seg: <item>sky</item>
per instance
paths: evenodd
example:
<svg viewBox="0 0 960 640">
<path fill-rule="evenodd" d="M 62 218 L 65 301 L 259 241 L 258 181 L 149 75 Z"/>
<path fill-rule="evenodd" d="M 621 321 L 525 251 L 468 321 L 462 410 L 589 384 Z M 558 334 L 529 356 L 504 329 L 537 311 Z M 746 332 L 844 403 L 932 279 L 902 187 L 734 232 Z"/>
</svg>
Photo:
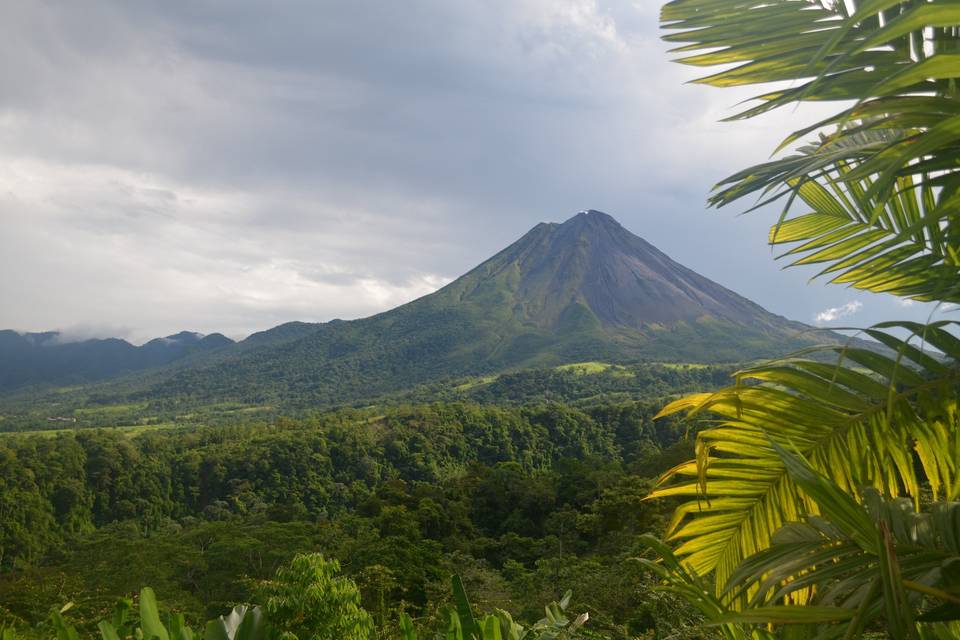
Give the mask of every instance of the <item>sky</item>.
<svg viewBox="0 0 960 640">
<path fill-rule="evenodd" d="M 688 83 L 698 71 L 674 63 L 659 35 L 657 1 L 532 0 L 152 1 L 0 0 L 0 327 L 25 331 L 60 330 L 75 338 L 117 336 L 136 342 L 185 330 L 241 336 L 291 320 L 318 321 L 364 317 L 429 293 L 491 256 L 541 221 L 563 221 L 584 208 L 603 210 L 680 262 L 779 314 L 815 325 L 862 326 L 892 318 L 926 320 L 930 308 L 814 281 L 812 269 L 782 269 L 765 238 L 776 211 L 740 215 L 743 208 L 704 209 L 711 185 L 738 169 L 764 160 L 786 133 L 816 119 L 818 110 L 791 108 L 747 122 L 717 123 L 752 92 L 714 89 Z"/>
</svg>

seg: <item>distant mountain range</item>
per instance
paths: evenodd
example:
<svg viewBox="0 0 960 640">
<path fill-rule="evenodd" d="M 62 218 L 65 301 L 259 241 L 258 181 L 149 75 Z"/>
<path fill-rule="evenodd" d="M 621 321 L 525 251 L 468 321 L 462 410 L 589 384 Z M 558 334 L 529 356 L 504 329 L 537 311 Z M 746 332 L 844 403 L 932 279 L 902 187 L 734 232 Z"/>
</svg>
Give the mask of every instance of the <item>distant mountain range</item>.
<svg viewBox="0 0 960 640">
<path fill-rule="evenodd" d="M 218 333 L 208 335 L 186 332 L 152 340 L 141 346 L 135 346 L 124 340 L 115 338 L 71 341 L 55 331 L 39 333 L 20 333 L 9 330 L 0 330 L 0 389 L 8 389 L 33 384 L 70 384 L 94 381 L 166 365 L 192 353 L 203 352 L 233 345 L 234 341 Z"/>
<path fill-rule="evenodd" d="M 383 313 L 363 319 L 315 324 L 289 323 L 252 336 L 237 344 L 218 334 L 204 337 L 184 333 L 138 347 L 114 339 L 43 347 L 45 341 L 6 332 L 0 335 L 1 387 L 38 382 L 59 383 L 66 379 L 98 379 L 169 364 L 129 387 L 138 396 L 266 401 L 293 397 L 324 404 L 364 398 L 446 378 L 584 361 L 740 362 L 778 356 L 816 343 L 835 342 L 839 337 L 772 314 L 756 304 L 676 262 L 602 212 L 585 210 L 563 223 L 541 223 L 505 249 L 439 291 Z M 9 361 L 6 341 L 19 344 L 19 361 Z"/>
</svg>

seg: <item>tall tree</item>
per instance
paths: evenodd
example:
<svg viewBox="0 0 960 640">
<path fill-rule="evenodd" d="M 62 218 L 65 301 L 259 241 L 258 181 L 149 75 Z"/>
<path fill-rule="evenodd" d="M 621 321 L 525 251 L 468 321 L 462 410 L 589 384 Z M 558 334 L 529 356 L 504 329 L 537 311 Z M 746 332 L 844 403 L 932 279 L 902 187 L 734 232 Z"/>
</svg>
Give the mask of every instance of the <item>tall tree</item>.
<svg viewBox="0 0 960 640">
<path fill-rule="evenodd" d="M 287 565 L 278 570 L 275 579 L 263 583 L 257 597 L 263 603 L 268 621 L 276 636 L 283 640 L 368 640 L 373 637 L 374 627 L 373 619 L 361 605 L 361 594 L 355 583 L 348 578 L 339 575 L 341 565 L 335 560 L 328 560 L 319 554 L 299 554 Z"/>
</svg>

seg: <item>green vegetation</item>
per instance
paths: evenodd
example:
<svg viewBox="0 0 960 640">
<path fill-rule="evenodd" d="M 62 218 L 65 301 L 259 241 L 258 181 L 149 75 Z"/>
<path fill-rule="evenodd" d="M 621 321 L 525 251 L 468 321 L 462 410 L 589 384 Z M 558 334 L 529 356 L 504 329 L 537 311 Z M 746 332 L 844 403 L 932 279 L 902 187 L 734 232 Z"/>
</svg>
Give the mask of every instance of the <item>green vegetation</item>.
<svg viewBox="0 0 960 640">
<path fill-rule="evenodd" d="M 273 622 L 274 632 L 284 640 L 365 640 L 374 633 L 373 618 L 361 607 L 361 593 L 354 582 L 340 575 L 340 564 L 335 560 L 328 560 L 319 554 L 299 554 L 277 571 L 275 578 L 261 584 L 256 595 L 264 604 L 265 611 Z"/>
<path fill-rule="evenodd" d="M 732 365 L 674 364 L 664 363 L 621 365 L 593 362 L 546 368 L 529 369 L 488 376 L 450 380 L 419 386 L 384 396 L 365 398 L 349 405 L 360 408 L 370 406 L 396 406 L 401 404 L 462 401 L 504 405 L 518 405 L 557 402 L 583 407 L 606 403 L 643 400 L 652 402 L 667 396 L 720 386 L 728 382 L 736 368 Z M 292 396 L 272 405 L 237 402 L 196 403 L 187 399 L 172 402 L 161 399 L 138 403 L 106 403 L 106 399 L 82 389 L 65 394 L 57 390 L 45 395 L 12 396 L 4 399 L 11 413 L 8 423 L 0 425 L 0 438 L 4 432 L 43 431 L 55 433 L 101 427 L 120 428 L 131 434 L 158 428 L 210 426 L 233 426 L 287 416 L 304 417 L 317 411 L 307 398 Z"/>
<path fill-rule="evenodd" d="M 573 363 L 556 367 L 560 371 L 570 371 L 579 375 L 587 375 L 601 373 L 609 371 L 621 372 L 621 375 L 631 375 L 622 367 L 608 363 L 596 362 L 584 362 L 582 363 Z"/>
<path fill-rule="evenodd" d="M 111 431 L 122 433 L 127 436 L 132 437 L 150 431 L 179 428 L 184 425 L 172 422 L 166 423 L 143 424 L 127 425 L 120 425 L 108 427 Z M 49 429 L 30 431 L 28 433 L 42 437 L 52 438 L 58 435 L 73 433 L 77 431 L 80 427 L 75 427 L 71 428 Z M 0 430 L 0 438 L 21 434 L 24 432 L 6 431 Z"/>
<path fill-rule="evenodd" d="M 684 498 L 667 532 L 674 550 L 648 539 L 664 560 L 658 569 L 671 591 L 682 594 L 729 637 L 852 638 L 881 629 L 894 639 L 949 638 L 960 636 L 960 425 L 958 421 L 960 346 L 955 323 L 889 322 L 865 332 L 892 350 L 885 354 L 858 348 L 838 349 L 833 365 L 798 358 L 739 371 L 736 385 L 716 393 L 689 396 L 668 405 L 661 414 L 711 415 L 718 423 L 698 433 L 697 458 L 670 471 L 654 496 Z M 770 231 L 770 243 L 785 246 L 792 265 L 819 264 L 832 282 L 913 299 L 943 303 L 960 301 L 960 175 L 957 171 L 957 95 L 960 7 L 951 2 L 674 0 L 663 8 L 662 19 L 687 64 L 734 66 L 700 80 L 715 87 L 793 80 L 789 88 L 769 91 L 739 117 L 749 118 L 794 101 L 852 101 L 818 124 L 789 135 L 780 150 L 816 131 L 820 136 L 782 158 L 739 172 L 719 184 L 710 202 L 722 206 L 754 193 L 765 203 L 784 199 L 783 213 Z"/>
<path fill-rule="evenodd" d="M 635 364 L 625 357 L 715 347 L 722 338 L 742 356 L 793 334 L 759 313 L 760 333 L 719 317 L 645 322 L 641 338 L 629 337 L 582 292 L 584 274 L 556 283 L 548 269 L 523 272 L 517 254 L 553 245 L 557 225 L 540 225 L 523 240 L 435 295 L 366 321 L 289 329 L 242 354 L 155 377 L 50 393 L 37 408 L 26 395 L 7 402 L 0 451 L 0 635 L 14 638 L 192 640 L 205 619 L 204 640 L 446 639 L 499 640 L 690 638 L 748 640 L 891 637 L 897 640 L 945 640 L 960 636 L 960 323 L 886 323 L 865 332 L 890 350 L 827 346 L 828 359 L 791 358 L 742 368 L 729 387 L 720 349 L 697 364 Z M 701 80 L 716 87 L 793 80 L 788 87 L 765 92 L 744 118 L 799 100 L 845 101 L 838 114 L 788 137 L 783 148 L 816 131 L 820 137 L 789 155 L 736 174 L 719 185 L 711 201 L 722 206 L 749 194 L 787 202 L 769 237 L 796 264 L 820 264 L 832 281 L 921 301 L 960 303 L 960 108 L 957 104 L 960 8 L 953 1 L 673 0 L 662 17 L 689 65 L 735 65 Z M 699 284 L 727 299 L 726 312 L 753 307 L 701 278 Z M 597 216 L 575 221 L 581 227 L 612 222 Z M 12 433 L 48 427 L 50 437 Z M 570 256 L 561 249 L 545 255 L 562 263 Z M 164 612 L 146 584 L 165 595 Z"/>
<path fill-rule="evenodd" d="M 445 626 L 443 607 L 448 576 L 458 573 L 483 609 L 508 611 L 518 623 L 533 625 L 543 616 L 541 604 L 558 598 L 569 587 L 582 594 L 570 605 L 591 613 L 590 631 L 612 639 L 677 624 L 678 615 L 657 615 L 677 606 L 653 593 L 649 573 L 628 559 L 639 553 L 637 534 L 662 530 L 663 506 L 643 501 L 657 475 L 691 454 L 683 432 L 669 420 L 652 423 L 658 404 L 629 403 L 577 409 L 558 404 L 520 407 L 443 404 L 343 411 L 261 424 L 146 432 L 131 438 L 112 430 L 90 429 L 48 438 L 14 434 L 0 440 L 0 563 L 0 624 L 16 624 L 21 631 L 41 625 L 51 610 L 71 600 L 77 628 L 90 630 L 111 611 L 114 601 L 150 584 L 192 626 L 242 603 L 268 604 L 257 595 L 260 584 L 297 554 L 319 551 L 343 563 L 344 575 L 358 584 L 363 604 L 383 637 L 399 634 L 400 613 L 407 613 L 420 629 Z"/>
<path fill-rule="evenodd" d="M 202 632 L 191 629 L 183 615 L 171 612 L 163 622 L 162 610 L 151 587 L 141 589 L 136 607 L 131 599 L 120 598 L 109 617 L 96 624 L 101 640 L 118 640 L 122 638 L 155 638 L 159 640 L 272 640 L 371 640 L 377 636 L 370 615 L 361 606 L 359 589 L 352 580 L 339 576 L 339 564 L 315 553 L 296 555 L 289 563 L 279 568 L 272 579 L 263 581 L 259 595 L 267 599 L 266 612 L 258 606 L 236 606 L 227 614 L 208 621 Z M 454 603 L 445 609 L 447 621 L 435 637 L 450 640 L 552 640 L 575 637 L 590 617 L 585 613 L 570 621 L 565 614 L 573 594 L 568 590 L 561 600 L 553 602 L 545 607 L 546 616 L 527 628 L 514 620 L 508 612 L 499 609 L 478 619 L 458 574 L 452 580 Z M 48 625 L 58 640 L 79 640 L 82 634 L 63 616 L 74 606 L 70 602 L 61 609 L 51 611 Z M 401 640 L 416 640 L 420 637 L 415 622 L 405 612 L 399 615 L 398 633 Z M 0 627 L 0 636 L 5 640 L 18 640 L 18 632 L 12 627 Z"/>
<path fill-rule="evenodd" d="M 596 362 L 563 365 L 551 368 L 529 369 L 481 378 L 455 387 L 456 395 L 434 387 L 416 389 L 401 396 L 413 399 L 425 399 L 425 393 L 454 400 L 461 398 L 488 404 L 503 404 L 518 405 L 542 402 L 561 402 L 575 406 L 589 406 L 598 404 L 641 399 L 652 401 L 675 394 L 720 386 L 729 381 L 736 368 L 731 365 L 644 364 L 624 365 Z"/>
</svg>

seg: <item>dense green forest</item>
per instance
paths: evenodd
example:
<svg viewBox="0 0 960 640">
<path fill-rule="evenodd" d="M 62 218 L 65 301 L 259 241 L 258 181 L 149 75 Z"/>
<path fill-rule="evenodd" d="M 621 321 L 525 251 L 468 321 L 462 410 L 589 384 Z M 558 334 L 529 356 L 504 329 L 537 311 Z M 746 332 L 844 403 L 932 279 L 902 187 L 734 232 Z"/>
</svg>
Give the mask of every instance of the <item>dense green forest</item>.
<svg viewBox="0 0 960 640">
<path fill-rule="evenodd" d="M 734 365 L 704 365 L 688 363 L 641 363 L 622 365 L 598 362 L 586 362 L 555 367 L 528 369 L 481 377 L 463 377 L 415 386 L 395 393 L 379 395 L 369 389 L 364 396 L 338 403 L 337 407 L 356 408 L 439 402 L 470 402 L 516 406 L 559 401 L 575 406 L 589 406 L 605 403 L 644 400 L 653 402 L 669 396 L 723 385 L 729 382 L 735 369 Z M 232 398 L 201 401 L 187 394 L 173 397 L 156 396 L 134 392 L 129 383 L 116 383 L 110 387 L 83 387 L 25 391 L 0 397 L 0 432 L 74 429 L 96 427 L 159 428 L 188 425 L 205 426 L 227 426 L 286 416 L 306 416 L 324 411 L 326 406 L 314 404 L 312 396 L 292 394 L 266 397 L 261 393 L 239 394 Z"/>
<path fill-rule="evenodd" d="M 441 403 L 374 410 L 345 410 L 302 419 L 278 419 L 271 423 L 147 432 L 131 437 L 112 430 L 89 429 L 47 437 L 36 434 L 0 438 L 0 550 L 0 611 L 8 625 L 43 625 L 51 609 L 71 600 L 73 619 L 82 627 L 107 614 L 117 597 L 133 595 L 145 584 L 152 586 L 166 604 L 196 623 L 251 599 L 258 580 L 266 579 L 295 554 L 319 549 L 342 562 L 344 572 L 360 586 L 364 604 L 387 633 L 403 611 L 427 627 L 444 624 L 438 607 L 447 600 L 449 575 L 460 573 L 478 606 L 508 609 L 520 619 L 537 619 L 543 605 L 573 588 L 573 607 L 590 612 L 593 630 L 617 639 L 678 622 L 681 611 L 665 619 L 657 612 L 663 597 L 650 597 L 651 574 L 627 559 L 639 553 L 637 534 L 662 530 L 666 504 L 643 502 L 657 475 L 692 454 L 683 426 L 669 420 L 652 421 L 657 404 L 625 403 L 580 410 L 559 404 L 507 407 Z"/>
</svg>

